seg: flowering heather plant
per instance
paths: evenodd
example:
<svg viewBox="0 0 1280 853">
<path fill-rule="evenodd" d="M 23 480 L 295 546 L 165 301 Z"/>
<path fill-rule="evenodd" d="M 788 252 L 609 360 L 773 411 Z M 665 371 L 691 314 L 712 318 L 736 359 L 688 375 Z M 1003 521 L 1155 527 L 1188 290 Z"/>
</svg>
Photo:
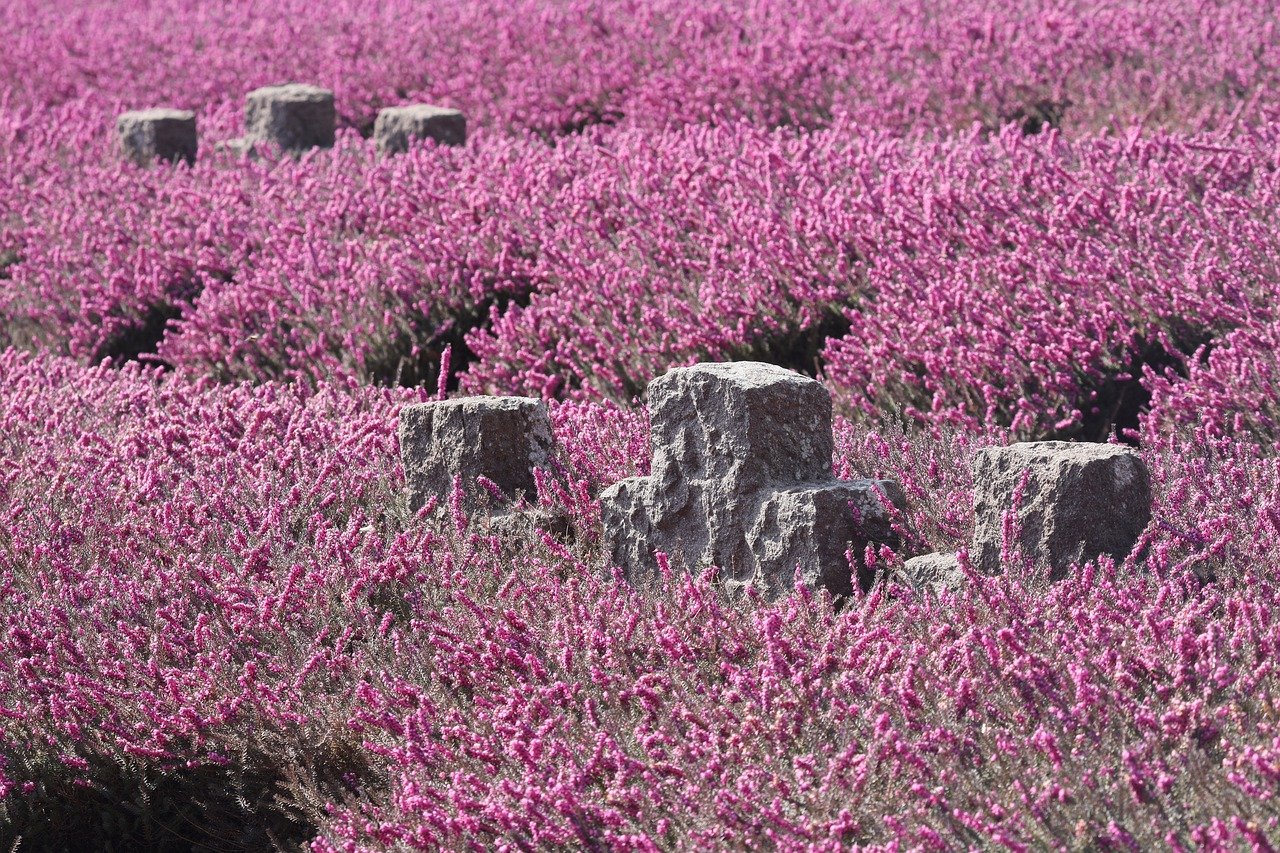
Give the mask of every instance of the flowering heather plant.
<svg viewBox="0 0 1280 853">
<path fill-rule="evenodd" d="M 116 104 L 161 101 L 222 116 L 250 89 L 292 78 L 334 88 L 343 124 L 367 132 L 380 105 L 421 100 L 461 107 L 486 129 L 527 130 L 553 137 L 594 125 L 630 124 L 650 128 L 742 118 L 768 126 L 818 127 L 837 117 L 896 131 L 1014 123 L 1033 131 L 1053 124 L 1085 131 L 1134 118 L 1193 130 L 1257 122 L 1275 115 L 1277 84 L 1276 6 L 1271 2 L 1147 0 L 1120 5 L 1099 0 L 925 0 L 818 0 L 801 4 L 772 0 L 715 0 L 692 5 L 671 0 L 610 3 L 597 0 L 381 0 L 373 3 L 240 0 L 210 6 L 187 0 L 29 3 L 7 0 L 0 8 L 8 36 L 0 67 L 8 109 L 88 101 Z"/>
<path fill-rule="evenodd" d="M 355 2 L 0 2 L 0 730 L 0 837 L 36 849 L 808 849 L 1273 849 L 1280 844 L 1277 571 L 1280 561 L 1276 284 L 1280 279 L 1277 4 L 1236 0 L 1108 3 L 1101 0 L 711 0 L 460 0 Z M 889 578 L 913 554 L 956 551 L 966 580 L 959 590 L 918 592 L 889 580 L 847 600 L 802 589 L 778 603 L 725 595 L 713 566 L 690 576 L 663 562 L 660 589 L 633 591 L 601 556 L 599 491 L 622 478 L 648 474 L 649 430 L 639 399 L 648 380 L 676 364 L 750 357 L 822 376 L 837 406 L 835 475 L 896 479 L 908 499 L 898 547 L 855 555 Z M 972 569 L 972 453 L 984 445 L 1049 436 L 1134 442 L 1152 473 L 1153 518 L 1131 556 L 1078 566 L 1053 585 L 1013 560 L 994 578 Z M 546 396 L 560 451 L 536 483 L 556 530 L 493 523 L 457 491 L 409 513 L 395 435 L 399 407 L 460 391 Z M 333 88 L 339 112 L 336 147 L 292 157 L 241 158 L 218 145 L 241 134 L 244 93 L 289 79 Z M 160 104 L 196 110 L 202 145 L 195 164 L 141 168 L 121 160 L 111 133 L 117 112 Z M 383 159 L 368 138 L 378 108 L 420 101 L 462 108 L 472 134 L 464 149 L 423 144 Z"/>
<path fill-rule="evenodd" d="M 364 382 L 435 385 L 442 348 L 457 349 L 453 382 L 468 390 L 629 401 L 666 366 L 706 359 L 756 357 L 827 375 L 850 415 L 894 408 L 919 421 L 1104 438 L 1112 424 L 1135 428 L 1143 367 L 1186 373 L 1189 354 L 1233 329 L 1268 322 L 1276 263 L 1274 128 L 1223 140 L 1163 134 L 1088 139 L 965 136 L 937 142 L 895 142 L 843 126 L 812 134 L 761 131 L 739 124 L 652 134 L 632 131 L 588 135 L 550 150 L 530 139 L 483 141 L 463 152 L 429 146 L 394 160 L 374 161 L 368 145 L 347 137 L 334 152 L 275 163 L 202 162 L 194 169 L 141 169 L 115 164 L 84 167 L 76 182 L 50 169 L 41 192 L 12 192 L 14 261 L 0 281 L 0 307 L 10 343 L 53 349 L 89 362 L 136 357 L 222 380 L 352 377 Z"/>
<path fill-rule="evenodd" d="M 1145 564 L 1089 566 L 1052 588 L 1016 572 L 937 599 L 887 587 L 834 611 L 826 597 L 801 592 L 777 606 L 724 599 L 708 577 L 670 577 L 664 591 L 646 597 L 600 572 L 594 544 L 494 537 L 481 519 L 414 520 L 403 513 L 393 428 L 398 401 L 423 398 L 418 392 L 195 385 L 132 368 L 121 372 L 12 353 L 3 356 L 3 596 L 0 668 L 5 818 L 31 838 L 87 843 L 110 833 L 164 833 L 165 822 L 188 821 L 243 846 L 314 837 L 315 850 L 455 846 L 474 842 L 617 847 L 887 844 L 946 847 L 1000 839 L 1010 845 L 1223 847 L 1274 836 L 1275 703 L 1273 581 L 1276 553 L 1241 520 L 1216 531 L 1187 527 L 1196 518 L 1233 519 L 1244 504 L 1275 531 L 1277 478 L 1201 457 L 1157 465 L 1160 497 Z M 628 474 L 645 430 L 613 408 L 576 404 L 554 409 L 571 481 Z M 838 468 L 872 465 L 906 483 L 956 483 L 956 503 L 965 501 L 963 440 L 906 442 L 887 428 L 858 447 L 842 428 Z M 1238 572 L 1202 589 L 1186 559 L 1229 558 Z M 939 517 L 932 544 L 957 544 L 965 520 Z M 1186 491 L 1186 465 L 1199 465 L 1213 503 Z"/>
</svg>

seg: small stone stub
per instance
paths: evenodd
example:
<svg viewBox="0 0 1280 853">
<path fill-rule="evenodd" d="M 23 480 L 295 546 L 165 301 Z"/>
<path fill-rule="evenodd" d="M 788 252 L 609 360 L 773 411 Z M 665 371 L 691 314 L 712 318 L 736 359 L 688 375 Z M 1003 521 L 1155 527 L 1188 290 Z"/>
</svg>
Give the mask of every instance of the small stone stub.
<svg viewBox="0 0 1280 853">
<path fill-rule="evenodd" d="M 538 399 L 513 397 L 475 397 L 405 406 L 399 417 L 399 440 L 412 511 L 420 509 L 433 494 L 445 501 L 452 492 L 454 476 L 461 477 L 464 492 L 472 497 L 488 493 L 476 480 L 481 476 L 495 484 L 505 498 L 513 501 L 524 495 L 531 499 L 537 494 L 533 470 L 549 467 L 554 445 L 546 403 Z"/>
<path fill-rule="evenodd" d="M 193 112 L 173 109 L 151 109 L 123 113 L 117 119 L 116 128 L 122 153 L 127 158 L 140 165 L 146 165 L 156 161 L 194 163 L 197 154 L 198 142 L 195 116 Z"/>
<path fill-rule="evenodd" d="M 1064 577 L 1071 566 L 1106 554 L 1120 561 L 1128 555 L 1151 518 L 1152 491 L 1148 471 L 1141 457 L 1130 447 L 1106 444 L 1057 442 L 1038 442 L 983 449 L 974 459 L 975 507 L 975 532 L 971 551 L 975 567 L 987 575 L 1002 572 L 1001 559 L 1005 513 L 1013 512 L 1014 550 L 1047 570 L 1051 581 Z M 1021 486 L 1021 497 L 1014 505 Z"/>
<path fill-rule="evenodd" d="M 251 140 L 271 142 L 284 151 L 296 153 L 314 147 L 328 148 L 333 146 L 335 139 L 336 114 L 333 91 L 302 84 L 288 84 L 258 88 L 246 96 L 245 115 L 246 137 Z"/>
<path fill-rule="evenodd" d="M 605 554 L 638 587 L 651 583 L 657 576 L 656 550 L 690 570 L 716 565 L 727 587 L 755 587 L 770 599 L 785 595 L 799 584 L 849 595 L 855 582 L 867 588 L 873 579 L 859 561 L 856 580 L 846 555 L 851 552 L 858 562 L 868 542 L 895 542 L 887 505 L 904 506 L 901 489 L 892 481 L 836 481 L 832 476 L 832 408 L 829 394 L 819 382 L 772 365 L 742 361 L 674 369 L 650 383 L 647 393 L 653 451 L 650 477 L 625 479 L 601 493 Z"/>
<path fill-rule="evenodd" d="M 907 559 L 899 575 L 903 582 L 919 591 L 929 590 L 939 592 L 946 590 L 959 590 L 964 583 L 965 577 L 957 555 L 953 553 L 931 553 Z"/>
<path fill-rule="evenodd" d="M 406 151 L 416 141 L 429 139 L 443 145 L 456 146 L 464 145 L 466 140 L 466 119 L 459 110 L 420 104 L 407 106 L 383 108 L 375 120 L 374 137 L 377 149 L 383 155 L 399 154 Z"/>
</svg>

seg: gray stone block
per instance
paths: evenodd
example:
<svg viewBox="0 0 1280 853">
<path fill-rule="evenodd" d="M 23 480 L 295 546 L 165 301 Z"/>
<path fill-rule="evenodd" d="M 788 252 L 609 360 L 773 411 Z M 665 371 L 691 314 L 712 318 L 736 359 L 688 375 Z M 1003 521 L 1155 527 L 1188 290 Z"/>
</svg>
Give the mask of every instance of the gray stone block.
<svg viewBox="0 0 1280 853">
<path fill-rule="evenodd" d="M 535 497 L 534 469 L 549 467 L 554 445 L 548 413 L 543 400 L 513 397 L 475 397 L 406 406 L 399 419 L 399 439 L 412 510 L 417 511 L 433 494 L 445 501 L 452 492 L 454 476 L 461 476 L 465 493 L 474 496 L 489 495 L 476 481 L 481 475 L 494 483 L 508 500 L 524 495 L 531 499 Z"/>
<path fill-rule="evenodd" d="M 748 363 L 706 364 L 672 370 L 651 383 L 647 392 L 653 452 L 650 477 L 625 479 L 601 493 L 604 552 L 632 583 L 644 587 L 656 578 L 655 550 L 668 554 L 674 563 L 691 571 L 715 564 L 729 588 L 754 587 L 771 599 L 785 595 L 798 584 L 824 588 L 836 594 L 851 594 L 855 580 L 845 553 L 852 550 L 858 570 L 857 582 L 866 589 L 873 580 L 860 562 L 868 542 L 895 542 L 889 515 L 878 493 L 900 508 L 905 502 L 899 487 L 891 481 L 835 481 L 831 475 L 831 401 L 821 383 L 771 365 Z"/>
<path fill-rule="evenodd" d="M 407 106 L 383 108 L 376 119 L 373 133 L 377 149 L 383 155 L 402 153 L 415 141 L 431 139 L 443 145 L 460 146 L 466 142 L 466 119 L 459 110 L 418 104 Z"/>
<path fill-rule="evenodd" d="M 646 394 L 650 417 L 653 476 L 660 481 L 725 479 L 728 490 L 735 493 L 768 485 L 820 481 L 831 478 L 833 445 L 831 396 L 822 383 L 773 365 L 753 362 L 707 363 L 673 370 L 650 382 Z"/>
<path fill-rule="evenodd" d="M 197 154 L 198 140 L 194 112 L 161 108 L 122 113 L 117 119 L 116 128 L 123 156 L 142 166 L 155 161 L 194 163 Z"/>
<path fill-rule="evenodd" d="M 1071 565 L 1106 555 L 1120 560 L 1127 556 L 1150 520 L 1152 496 L 1149 474 L 1140 456 L 1132 448 L 1106 444 L 1056 442 L 1039 442 L 984 449 L 974 459 L 975 507 L 975 532 L 971 551 L 976 569 L 988 574 L 1000 573 L 1004 514 L 1013 511 L 1016 540 L 1013 548 L 1046 569 L 1051 580 L 1063 578 Z M 1028 477 L 1020 502 L 1014 507 L 1014 496 L 1024 475 Z"/>
<path fill-rule="evenodd" d="M 939 592 L 946 589 L 959 590 L 966 579 L 960 567 L 958 556 L 952 553 L 931 553 L 907 559 L 899 575 L 900 580 L 918 590 Z"/>
<path fill-rule="evenodd" d="M 245 115 L 246 134 L 249 139 L 270 142 L 287 152 L 298 152 L 315 147 L 327 148 L 334 146 L 336 115 L 333 92 L 305 84 L 288 84 L 258 88 L 246 96 Z"/>
</svg>

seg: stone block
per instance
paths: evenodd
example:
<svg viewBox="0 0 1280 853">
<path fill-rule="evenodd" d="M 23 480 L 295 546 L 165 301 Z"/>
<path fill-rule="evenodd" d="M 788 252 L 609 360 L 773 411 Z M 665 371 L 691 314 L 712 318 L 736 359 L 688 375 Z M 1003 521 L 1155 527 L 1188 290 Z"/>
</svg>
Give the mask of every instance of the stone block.
<svg viewBox="0 0 1280 853">
<path fill-rule="evenodd" d="M 1106 555 L 1122 561 L 1129 553 L 1151 518 L 1152 491 L 1147 467 L 1135 450 L 1124 446 L 1092 443 L 1038 442 L 983 449 L 974 460 L 975 530 L 971 551 L 976 569 L 988 574 L 1000 573 L 1004 514 L 1013 511 L 1016 538 L 1013 549 L 1045 569 L 1052 581 L 1064 576 L 1071 565 Z M 1028 478 L 1016 507 L 1013 501 L 1024 476 Z"/>
<path fill-rule="evenodd" d="M 314 147 L 328 148 L 334 146 L 336 115 L 333 92 L 305 84 L 288 84 L 258 88 L 246 96 L 245 115 L 246 134 L 249 139 L 274 143 L 283 151 L 296 153 Z"/>
<path fill-rule="evenodd" d="M 383 108 L 376 118 L 373 134 L 377 149 L 383 156 L 405 152 L 416 141 L 429 139 L 443 145 L 460 146 L 466 142 L 466 119 L 459 110 L 418 104 L 407 106 Z"/>
<path fill-rule="evenodd" d="M 452 491 L 454 476 L 461 476 L 465 493 L 475 496 L 489 493 L 476 483 L 481 475 L 494 483 L 507 499 L 514 500 L 523 494 L 533 500 L 536 490 L 533 469 L 549 467 L 554 445 L 546 404 L 539 399 L 511 397 L 475 397 L 406 406 L 401 412 L 399 424 L 401 455 L 409 492 L 411 509 L 417 511 L 433 494 L 446 501 Z"/>
<path fill-rule="evenodd" d="M 194 163 L 197 154 L 198 142 L 195 116 L 193 112 L 173 109 L 150 109 L 123 113 L 117 119 L 116 128 L 122 153 L 127 158 L 140 165 L 146 165 L 156 161 Z"/>
<path fill-rule="evenodd" d="M 650 416 L 653 476 L 659 480 L 725 480 L 728 491 L 739 492 L 767 485 L 821 481 L 831 477 L 833 444 L 831 396 L 824 386 L 817 381 L 773 365 L 753 362 L 706 363 L 672 370 L 649 383 L 646 395 Z"/>
<path fill-rule="evenodd" d="M 831 400 L 819 382 L 770 365 L 746 362 L 678 368 L 651 382 L 647 392 L 651 431 L 652 475 L 616 483 L 601 493 L 603 540 L 606 555 L 634 585 L 645 586 L 656 578 L 655 550 L 668 554 L 673 563 L 691 571 L 715 564 L 728 588 L 755 587 L 770 599 L 785 595 L 798 584 L 824 588 L 838 595 L 851 593 L 856 579 L 845 553 L 853 551 L 858 584 L 867 589 L 873 579 L 860 561 L 868 542 L 896 542 L 885 501 L 900 508 L 905 502 L 898 484 L 888 481 L 835 481 L 831 475 Z"/>
</svg>

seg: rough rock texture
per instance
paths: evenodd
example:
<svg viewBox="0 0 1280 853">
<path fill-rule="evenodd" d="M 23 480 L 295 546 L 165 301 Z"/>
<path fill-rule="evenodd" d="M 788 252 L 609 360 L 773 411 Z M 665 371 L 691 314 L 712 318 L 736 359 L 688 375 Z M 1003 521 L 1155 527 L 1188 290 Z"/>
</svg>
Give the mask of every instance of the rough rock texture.
<svg viewBox="0 0 1280 853">
<path fill-rule="evenodd" d="M 1149 474 L 1144 462 L 1132 448 L 1108 444 L 1039 442 L 984 449 L 975 456 L 974 466 L 976 527 L 971 551 L 976 568 L 991 575 L 1001 571 L 1001 550 L 1004 513 L 1015 509 L 1015 545 L 1028 558 L 1047 569 L 1051 580 L 1063 578 L 1071 564 L 1090 560 L 1104 554 L 1123 560 L 1150 521 L 1152 496 Z M 1025 473 L 1028 479 L 1016 508 L 1013 501 Z"/>
<path fill-rule="evenodd" d="M 443 145 L 459 146 L 466 143 L 466 119 L 459 110 L 419 104 L 399 107 L 389 107 L 381 110 L 376 119 L 373 134 L 378 151 L 385 155 L 405 152 L 415 140 L 431 139 Z"/>
<path fill-rule="evenodd" d="M 122 113 L 117 120 L 116 127 L 123 156 L 141 165 L 146 165 L 156 160 L 193 163 L 196 159 L 198 144 L 195 114 L 188 111 L 169 109 L 151 109 Z"/>
<path fill-rule="evenodd" d="M 245 115 L 246 134 L 248 139 L 272 142 L 284 151 L 297 152 L 314 147 L 330 148 L 334 144 L 336 116 L 333 92 L 301 83 L 259 88 L 249 93 L 246 98 Z"/>
<path fill-rule="evenodd" d="M 832 477 L 831 397 L 821 383 L 771 365 L 741 361 L 675 369 L 650 383 L 647 393 L 653 451 L 650 477 L 623 480 L 601 494 L 605 552 L 633 583 L 644 586 L 656 577 L 655 549 L 690 570 L 715 564 L 730 587 L 755 586 L 772 599 L 785 594 L 799 583 L 849 595 L 854 585 L 846 555 L 850 548 L 859 559 L 867 542 L 891 542 L 895 539 L 881 495 L 901 507 L 904 501 L 900 488 L 891 481 L 835 481 Z M 873 581 L 868 571 L 859 570 L 859 583 L 865 588 Z"/>
<path fill-rule="evenodd" d="M 461 476 L 465 492 L 474 496 L 489 495 L 475 480 L 481 475 L 493 482 L 512 501 L 522 494 L 533 499 L 535 492 L 534 468 L 547 468 L 554 447 L 551 426 L 545 403 L 538 399 L 511 397 L 475 397 L 405 406 L 400 415 L 399 432 L 402 461 L 409 490 L 411 510 L 418 510 L 433 493 L 443 500 L 451 494 L 454 476 Z"/>
<path fill-rule="evenodd" d="M 957 590 L 963 585 L 965 577 L 956 554 L 950 553 L 932 553 L 907 559 L 899 576 L 902 581 L 918 590 L 941 591 L 945 589 Z"/>
</svg>

